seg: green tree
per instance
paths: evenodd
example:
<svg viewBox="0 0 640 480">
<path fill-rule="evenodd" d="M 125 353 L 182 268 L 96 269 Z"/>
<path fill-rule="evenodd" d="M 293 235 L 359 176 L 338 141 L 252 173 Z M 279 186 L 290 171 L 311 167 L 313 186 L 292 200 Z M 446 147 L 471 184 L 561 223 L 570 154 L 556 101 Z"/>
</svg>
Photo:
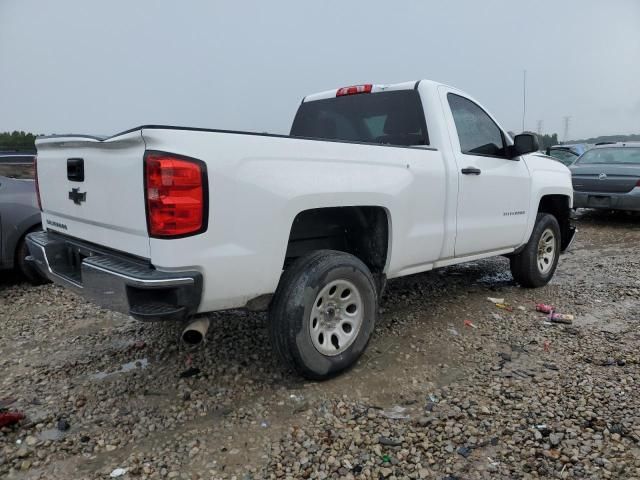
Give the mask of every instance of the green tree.
<svg viewBox="0 0 640 480">
<path fill-rule="evenodd" d="M 0 132 L 0 151 L 35 151 L 35 143 L 36 135 L 22 131 L 15 131 L 11 132 Z"/>
</svg>

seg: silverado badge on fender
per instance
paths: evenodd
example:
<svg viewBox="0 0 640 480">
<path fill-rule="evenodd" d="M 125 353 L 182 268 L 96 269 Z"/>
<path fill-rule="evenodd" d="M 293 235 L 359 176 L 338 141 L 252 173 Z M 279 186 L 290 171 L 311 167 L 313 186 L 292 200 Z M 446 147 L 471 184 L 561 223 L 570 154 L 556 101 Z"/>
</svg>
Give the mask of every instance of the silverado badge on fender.
<svg viewBox="0 0 640 480">
<path fill-rule="evenodd" d="M 83 202 L 86 201 L 86 192 L 81 193 L 80 191 L 79 193 L 79 188 L 72 188 L 68 195 L 68 198 L 74 202 L 75 204 L 80 205 L 82 201 Z"/>
</svg>

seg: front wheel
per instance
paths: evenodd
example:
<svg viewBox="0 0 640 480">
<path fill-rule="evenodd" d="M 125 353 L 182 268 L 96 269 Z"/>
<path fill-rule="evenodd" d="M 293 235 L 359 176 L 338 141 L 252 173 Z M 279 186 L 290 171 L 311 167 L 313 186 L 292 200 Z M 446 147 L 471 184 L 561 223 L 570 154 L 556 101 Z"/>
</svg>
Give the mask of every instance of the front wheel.
<svg viewBox="0 0 640 480">
<path fill-rule="evenodd" d="M 536 219 L 536 223 L 530 238 L 524 249 L 519 253 L 511 257 L 510 264 L 511 271 L 515 281 L 525 288 L 536 288 L 546 285 L 554 275 L 558 262 L 560 253 L 561 237 L 559 225 L 555 217 L 551 214 L 539 213 Z"/>
<path fill-rule="evenodd" d="M 307 379 L 321 380 L 329 378 L 353 365 L 366 348 L 375 324 L 378 301 L 374 279 L 366 265 L 355 256 L 343 252 L 328 250 L 320 250 L 298 258 L 283 274 L 269 312 L 269 325 L 271 341 L 283 361 Z"/>
</svg>

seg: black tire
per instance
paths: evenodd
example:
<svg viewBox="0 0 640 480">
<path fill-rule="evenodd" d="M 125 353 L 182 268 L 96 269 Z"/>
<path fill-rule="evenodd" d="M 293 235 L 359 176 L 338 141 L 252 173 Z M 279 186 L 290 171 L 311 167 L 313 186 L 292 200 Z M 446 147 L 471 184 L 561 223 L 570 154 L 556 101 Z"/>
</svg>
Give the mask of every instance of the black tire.
<svg viewBox="0 0 640 480">
<path fill-rule="evenodd" d="M 311 380 L 322 380 L 327 379 L 352 366 L 365 350 L 374 328 L 378 309 L 378 300 L 375 282 L 367 266 L 355 256 L 342 252 L 330 250 L 319 250 L 299 258 L 283 273 L 269 311 L 269 328 L 272 345 L 283 361 L 301 375 Z M 314 345 L 311 335 L 313 319 L 311 317 L 318 296 L 324 288 L 337 281 L 346 281 L 356 287 L 362 307 L 362 317 L 359 329 L 354 335 L 352 341 L 344 351 L 331 356 L 323 354 Z"/>
<path fill-rule="evenodd" d="M 42 276 L 35 267 L 28 263 L 25 259 L 29 254 L 29 250 L 26 244 L 26 239 L 24 236 L 19 242 L 16 251 L 15 263 L 18 271 L 24 277 L 33 285 L 41 285 L 49 282 L 49 280 Z"/>
<path fill-rule="evenodd" d="M 536 288 L 544 286 L 550 281 L 554 274 L 557 267 L 560 253 L 561 239 L 560 227 L 556 219 L 553 215 L 544 213 L 538 213 L 535 225 L 529 240 L 524 249 L 519 253 L 511 257 L 510 262 L 510 267 L 514 280 L 523 287 L 530 288 Z M 544 268 L 538 265 L 538 255 L 541 238 L 549 230 L 553 235 L 553 241 L 555 244 L 553 258 L 547 261 L 543 260 Z"/>
</svg>

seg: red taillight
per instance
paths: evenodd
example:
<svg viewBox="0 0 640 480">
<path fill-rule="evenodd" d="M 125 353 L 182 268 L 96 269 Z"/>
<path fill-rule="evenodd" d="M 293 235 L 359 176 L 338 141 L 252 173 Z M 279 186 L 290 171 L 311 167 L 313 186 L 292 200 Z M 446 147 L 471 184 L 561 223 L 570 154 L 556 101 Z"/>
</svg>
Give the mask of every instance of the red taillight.
<svg viewBox="0 0 640 480">
<path fill-rule="evenodd" d="M 37 164 L 37 156 L 34 156 L 33 164 L 34 168 L 34 174 L 35 188 L 37 200 L 38 208 L 42 211 L 41 197 L 40 194 L 38 177 Z"/>
<path fill-rule="evenodd" d="M 145 193 L 147 209 L 147 219 L 149 235 L 153 237 L 172 237 L 193 235 L 204 231 L 207 226 L 207 186 L 206 171 L 204 163 L 198 160 L 186 158 L 162 152 L 147 152 L 144 159 L 145 177 Z"/>
<path fill-rule="evenodd" d="M 342 96 L 359 94 L 366 93 L 371 93 L 372 89 L 372 84 L 365 84 L 363 85 L 358 85 L 339 88 L 336 93 L 336 97 Z"/>
</svg>

